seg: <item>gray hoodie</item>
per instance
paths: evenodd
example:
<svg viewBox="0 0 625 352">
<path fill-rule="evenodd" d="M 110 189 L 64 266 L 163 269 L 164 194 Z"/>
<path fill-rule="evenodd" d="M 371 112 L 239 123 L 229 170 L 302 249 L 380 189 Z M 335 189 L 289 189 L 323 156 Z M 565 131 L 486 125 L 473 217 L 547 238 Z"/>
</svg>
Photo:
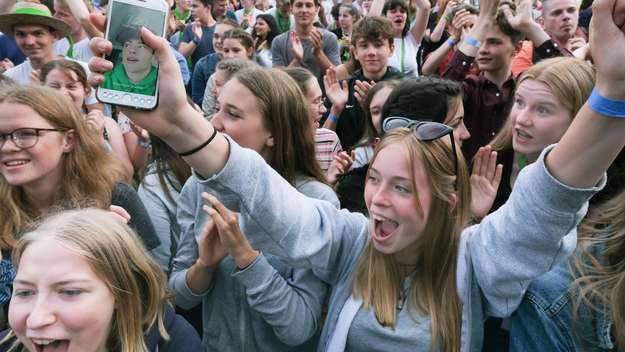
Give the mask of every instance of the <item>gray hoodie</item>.
<svg viewBox="0 0 625 352">
<path fill-rule="evenodd" d="M 461 351 L 482 351 L 483 321 L 487 315 L 502 317 L 508 316 L 515 310 L 531 280 L 548 271 L 569 256 L 576 244 L 576 226 L 586 214 L 588 199 L 605 185 L 605 176 L 596 188 L 578 189 L 564 185 L 551 176 L 545 166 L 544 157 L 553 147 L 545 148 L 538 161 L 524 169 L 520 174 L 508 202 L 497 211 L 484 218 L 482 222 L 463 231 L 459 248 L 456 278 L 459 295 L 463 302 L 461 344 Z M 255 227 L 253 233 L 264 252 L 275 254 L 294 267 L 312 268 L 315 275 L 332 285 L 328 314 L 318 347 L 319 351 L 329 350 L 330 339 L 347 340 L 352 320 L 339 320 L 339 316 L 350 300 L 351 295 L 352 273 L 362 252 L 370 237 L 370 223 L 364 216 L 337 209 L 329 203 L 305 198 L 268 167 L 258 155 L 242 148 L 230 140 L 230 156 L 223 170 L 202 182 L 201 187 L 209 190 L 229 208 L 239 212 L 250 228 Z M 422 343 L 431 339 L 428 319 L 419 319 L 408 322 L 412 326 L 404 327 L 414 331 L 413 351 L 422 348 Z M 373 336 L 365 343 L 373 347 L 383 340 L 387 350 L 405 350 L 394 342 L 392 328 L 385 336 Z M 343 335 L 333 337 L 335 330 Z"/>
<path fill-rule="evenodd" d="M 322 305 L 328 291 L 328 285 L 316 277 L 310 269 L 294 269 L 279 258 L 268 253 L 261 254 L 253 263 L 243 270 L 239 270 L 231 257 L 224 258 L 216 269 L 209 289 L 198 296 L 192 292 L 186 282 L 186 271 L 197 261 L 199 237 L 208 217 L 202 209 L 203 204 L 200 195 L 202 191 L 213 192 L 199 183 L 196 177 L 192 176 L 183 187 L 178 204 L 178 220 L 181 230 L 180 244 L 174 262 L 169 284 L 176 297 L 176 304 L 187 309 L 203 302 L 203 344 L 206 351 L 311 351 L 315 349 L 317 338 L 311 338 L 320 330 Z M 319 182 L 299 176 L 296 180 L 297 194 L 327 200 L 332 207 L 338 208 L 338 199 L 330 187 Z M 250 224 L 248 219 L 239 218 L 240 228 L 255 249 L 263 247 L 253 232 L 259 229 L 255 224 Z M 254 183 L 252 178 L 246 183 Z"/>
</svg>

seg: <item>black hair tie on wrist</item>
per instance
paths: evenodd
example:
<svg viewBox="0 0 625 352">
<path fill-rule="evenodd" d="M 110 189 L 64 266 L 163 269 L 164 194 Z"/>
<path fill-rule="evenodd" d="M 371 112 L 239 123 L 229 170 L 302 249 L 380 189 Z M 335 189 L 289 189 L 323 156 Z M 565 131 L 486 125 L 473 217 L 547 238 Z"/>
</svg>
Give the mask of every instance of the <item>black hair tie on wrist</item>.
<svg viewBox="0 0 625 352">
<path fill-rule="evenodd" d="M 217 132 L 216 128 L 213 128 L 214 130 L 212 134 L 207 140 L 197 147 L 191 150 L 184 152 L 178 153 L 179 156 L 184 157 L 191 155 L 199 151 L 205 147 L 213 141 L 217 134 Z"/>
</svg>

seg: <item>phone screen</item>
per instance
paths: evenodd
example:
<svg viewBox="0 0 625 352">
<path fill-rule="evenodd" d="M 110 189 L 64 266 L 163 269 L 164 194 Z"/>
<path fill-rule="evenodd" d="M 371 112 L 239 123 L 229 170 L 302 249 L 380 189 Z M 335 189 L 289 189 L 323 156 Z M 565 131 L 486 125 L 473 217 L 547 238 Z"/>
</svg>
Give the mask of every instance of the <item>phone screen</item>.
<svg viewBox="0 0 625 352">
<path fill-rule="evenodd" d="M 110 14 L 107 35 L 108 40 L 112 42 L 113 50 L 106 58 L 114 64 L 114 69 L 105 74 L 105 82 L 101 85 L 103 89 L 128 93 L 121 96 L 128 98 L 123 101 L 118 101 L 123 105 L 146 105 L 144 104 L 126 104 L 133 100 L 150 100 L 149 97 L 155 97 L 158 79 L 158 67 L 153 49 L 143 43 L 140 34 L 141 27 L 145 27 L 158 36 L 163 36 L 165 26 L 166 12 L 118 1 L 112 1 L 109 10 Z M 106 98 L 110 97 L 112 101 L 118 95 L 106 91 L 101 95 Z"/>
</svg>

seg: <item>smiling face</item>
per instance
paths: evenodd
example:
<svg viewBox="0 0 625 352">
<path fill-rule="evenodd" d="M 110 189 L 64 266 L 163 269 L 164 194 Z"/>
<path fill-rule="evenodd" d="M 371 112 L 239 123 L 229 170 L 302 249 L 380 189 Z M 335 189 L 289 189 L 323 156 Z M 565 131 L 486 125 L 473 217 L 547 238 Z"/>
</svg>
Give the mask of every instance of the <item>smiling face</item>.
<svg viewBox="0 0 625 352">
<path fill-rule="evenodd" d="M 72 35 L 80 34 L 83 29 L 81 25 L 72 14 L 70 8 L 59 0 L 55 0 L 53 5 L 54 9 L 54 17 L 58 19 L 63 21 L 69 25 L 70 25 L 72 31 Z"/>
<path fill-rule="evenodd" d="M 559 101 L 546 84 L 530 79 L 526 79 L 519 85 L 515 94 L 515 100 L 510 115 L 513 126 L 513 151 L 526 155 L 531 161 L 536 160 L 542 150 L 549 145 L 558 142 L 565 132 L 572 121 L 571 114 Z"/>
<path fill-rule="evenodd" d="M 82 108 L 84 100 L 88 93 L 88 91 L 78 79 L 75 72 L 71 71 L 63 71 L 59 69 L 51 70 L 46 77 L 44 84 L 49 87 L 58 90 L 63 94 L 69 97 L 78 109 Z"/>
<path fill-rule="evenodd" d="M 401 143 L 395 143 L 387 146 L 380 150 L 370 167 L 365 187 L 364 197 L 371 219 L 371 230 L 374 247 L 379 251 L 385 254 L 393 254 L 405 259 L 400 260 L 405 263 L 414 257 L 417 241 L 424 229 L 432 200 L 430 185 L 423 167 L 422 161 L 418 157 L 414 162 L 414 169 L 411 168 L 406 148 Z"/>
<path fill-rule="evenodd" d="M 265 20 L 260 17 L 256 19 L 256 24 L 255 22 L 254 28 L 256 35 L 263 37 L 270 31 L 269 26 Z"/>
<path fill-rule="evenodd" d="M 7 140 L 0 149 L 0 171 L 8 184 L 32 189 L 34 191 L 56 187 L 63 176 L 63 164 L 64 154 L 70 151 L 74 145 L 70 133 L 64 132 L 44 131 L 39 134 L 36 144 L 30 148 L 22 149 L 16 146 L 13 141 Z M 7 133 L 22 128 L 56 128 L 47 121 L 31 108 L 24 105 L 8 103 L 1 103 L 0 108 L 0 133 Z M 17 120 L 15 116 L 21 117 Z"/>
<path fill-rule="evenodd" d="M 390 57 L 392 56 L 394 47 L 387 40 L 380 38 L 373 40 L 368 40 L 360 37 L 355 44 L 354 49 L 354 58 L 359 61 L 362 67 L 363 72 L 366 77 L 376 77 L 385 72 Z"/>
<path fill-rule="evenodd" d="M 228 134 L 235 142 L 244 147 L 252 149 L 256 151 L 263 156 L 267 155 L 268 149 L 273 146 L 273 140 L 269 131 L 265 128 L 257 99 L 248 88 L 243 85 L 235 78 L 228 81 L 223 87 L 218 98 L 219 111 L 213 117 L 211 121 L 214 127 L 219 131 Z"/>
<path fill-rule="evenodd" d="M 57 34 L 51 31 L 49 27 L 38 25 L 16 25 L 13 29 L 15 39 L 18 46 L 27 57 L 32 61 L 44 61 L 54 56 L 53 45 L 57 38 Z"/>
<path fill-rule="evenodd" d="M 292 11 L 292 4 L 290 0 L 277 0 L 276 3 L 276 7 L 282 16 L 282 17 L 286 18 L 291 15 Z"/>
<path fill-rule="evenodd" d="M 153 50 L 145 44 L 144 44 L 138 39 L 133 39 L 125 42 L 123 47 L 122 54 L 123 64 L 127 73 L 143 73 L 147 76 L 151 69 L 153 56 Z"/>
<path fill-rule="evenodd" d="M 295 19 L 295 23 L 303 27 L 312 26 L 317 15 L 319 9 L 313 0 L 294 0 L 293 5 L 292 11 Z"/>
<path fill-rule="evenodd" d="M 87 261 L 75 252 L 63 246 L 57 241 L 50 238 L 45 238 L 31 244 L 24 252 L 20 260 L 9 311 L 9 323 L 19 340 L 31 351 L 43 351 L 43 345 L 53 346 L 54 351 L 79 352 L 99 352 L 107 350 L 106 343 L 111 327 L 115 305 L 114 296 L 104 281 L 95 274 Z"/>
</svg>

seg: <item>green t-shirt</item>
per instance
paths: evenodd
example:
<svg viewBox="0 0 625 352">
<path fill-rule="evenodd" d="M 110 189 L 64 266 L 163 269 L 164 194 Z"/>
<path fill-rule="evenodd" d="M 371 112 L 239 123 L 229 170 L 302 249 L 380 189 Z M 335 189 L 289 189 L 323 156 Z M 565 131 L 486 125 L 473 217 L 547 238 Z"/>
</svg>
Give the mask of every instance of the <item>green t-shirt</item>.
<svg viewBox="0 0 625 352">
<path fill-rule="evenodd" d="M 149 95 L 153 95 L 155 94 L 157 79 L 157 68 L 153 66 L 152 67 L 149 73 L 142 81 L 135 83 L 130 81 L 122 64 L 118 64 L 112 71 L 105 73 L 105 79 L 104 84 L 100 87 L 107 89 L 122 91 L 130 93 Z"/>
<path fill-rule="evenodd" d="M 177 20 L 182 21 L 186 23 L 189 19 L 191 16 L 191 11 L 187 11 L 187 14 L 184 16 L 181 14 L 179 8 L 176 8 L 174 11 L 174 15 L 176 19 Z"/>
</svg>

